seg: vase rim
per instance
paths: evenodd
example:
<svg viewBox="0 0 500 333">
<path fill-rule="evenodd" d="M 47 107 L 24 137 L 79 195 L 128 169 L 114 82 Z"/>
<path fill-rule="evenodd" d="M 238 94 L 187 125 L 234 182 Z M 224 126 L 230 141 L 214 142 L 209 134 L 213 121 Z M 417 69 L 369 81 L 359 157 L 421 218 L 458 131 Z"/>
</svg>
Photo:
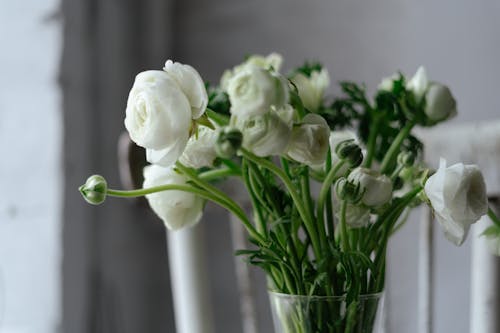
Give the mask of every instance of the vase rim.
<svg viewBox="0 0 500 333">
<path fill-rule="evenodd" d="M 307 299 L 312 300 L 310 299 L 319 300 L 337 300 L 341 301 L 346 299 L 346 295 L 325 296 L 315 295 L 298 295 L 276 292 L 268 289 L 268 293 L 276 297 L 281 298 Z M 359 294 L 359 300 L 366 300 L 377 299 L 381 298 L 384 292 L 383 291 L 377 293 Z"/>
</svg>

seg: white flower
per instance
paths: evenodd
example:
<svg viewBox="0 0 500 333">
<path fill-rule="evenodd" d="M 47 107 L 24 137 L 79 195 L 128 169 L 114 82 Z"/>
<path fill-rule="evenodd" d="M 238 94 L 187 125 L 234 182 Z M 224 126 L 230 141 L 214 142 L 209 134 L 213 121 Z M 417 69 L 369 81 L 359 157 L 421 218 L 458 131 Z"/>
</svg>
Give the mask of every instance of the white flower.
<svg viewBox="0 0 500 333">
<path fill-rule="evenodd" d="M 152 209 L 163 221 L 166 226 L 169 230 L 176 230 L 194 225 L 201 220 L 204 203 L 203 199 L 191 193 L 175 190 L 169 190 L 145 195 Z M 144 179 L 143 188 L 149 188 L 162 185 L 171 184 L 184 185 L 187 181 L 186 177 L 176 172 L 172 166 L 165 168 L 155 165 L 151 165 L 144 168 Z"/>
<path fill-rule="evenodd" d="M 276 72 L 280 71 L 283 60 L 282 56 L 276 53 L 272 53 L 267 56 L 255 55 L 250 56 L 246 61 L 230 70 L 226 70 L 222 75 L 220 85 L 223 90 L 227 92 L 229 81 L 237 74 L 248 67 L 257 67 L 268 70 L 273 70 Z"/>
<path fill-rule="evenodd" d="M 298 162 L 315 167 L 324 163 L 328 151 L 330 130 L 326 121 L 320 116 L 316 114 L 308 114 L 302 119 L 302 123 L 298 126 L 293 128 L 289 145 L 286 152 L 289 157 Z"/>
<path fill-rule="evenodd" d="M 418 101 L 419 100 L 425 95 L 429 84 L 425 68 L 422 66 L 420 66 L 414 76 L 408 81 L 407 85 L 407 89 L 413 92 Z"/>
<path fill-rule="evenodd" d="M 358 228 L 366 226 L 370 223 L 370 209 L 365 206 L 348 203 L 346 209 L 346 224 L 352 228 Z M 333 206 L 336 218 L 339 222 L 341 218 L 340 212 L 341 204 L 341 200 L 339 200 L 335 193 L 333 200 Z"/>
<path fill-rule="evenodd" d="M 231 116 L 231 124 L 242 132 L 243 136 L 243 147 L 251 151 L 258 156 L 262 157 L 282 154 L 285 150 L 288 144 L 291 134 L 291 130 L 293 122 L 290 121 L 290 113 L 294 112 L 293 108 L 289 106 L 279 110 L 279 112 L 274 109 L 265 114 L 246 117 Z"/>
<path fill-rule="evenodd" d="M 197 71 L 192 66 L 179 63 L 171 60 L 167 60 L 163 69 L 168 74 L 175 80 L 186 96 L 191 106 L 192 114 L 192 118 L 195 119 L 199 118 L 205 111 L 208 102 L 208 98 L 204 82 Z"/>
<path fill-rule="evenodd" d="M 291 80 L 297 88 L 299 96 L 303 103 L 306 108 L 312 112 L 314 112 L 318 110 L 320 106 L 323 99 L 325 90 L 329 87 L 330 81 L 329 74 L 327 70 L 323 68 L 321 71 L 312 71 L 310 77 L 309 77 L 302 73 L 298 73 L 293 76 Z"/>
<path fill-rule="evenodd" d="M 360 142 L 357 136 L 353 131 L 349 130 L 339 130 L 331 132 L 329 138 L 329 142 L 331 154 L 331 162 L 333 167 L 342 160 L 339 157 L 335 152 L 337 145 L 346 140 L 354 140 L 354 144 L 355 143 L 359 145 Z M 346 162 L 337 172 L 338 175 L 343 175 L 349 170 L 349 166 Z"/>
<path fill-rule="evenodd" d="M 451 93 L 450 89 L 446 86 L 438 83 L 432 82 L 429 86 L 426 95 L 426 103 L 424 111 L 430 120 L 434 122 L 438 122 L 447 119 L 456 115 L 456 102 Z"/>
<path fill-rule="evenodd" d="M 399 79 L 399 75 L 395 73 L 389 77 L 387 77 L 383 78 L 379 84 L 377 89 L 380 90 L 392 92 L 394 87 L 394 81 L 398 79 Z"/>
<path fill-rule="evenodd" d="M 213 166 L 213 163 L 217 156 L 215 149 L 215 144 L 218 136 L 218 132 L 202 125 L 198 130 L 198 135 L 193 135 L 189 140 L 183 153 L 179 159 L 180 162 L 186 166 L 194 168 L 209 167 Z"/>
<path fill-rule="evenodd" d="M 365 168 L 358 167 L 352 171 L 348 176 L 348 180 L 351 181 L 359 182 L 361 190 L 363 194 L 361 201 L 367 206 L 374 207 L 382 205 L 390 201 L 392 194 L 392 181 L 386 176 L 381 174 L 374 170 Z"/>
<path fill-rule="evenodd" d="M 137 75 L 133 86 L 129 94 L 126 111 L 125 126 L 132 140 L 140 146 L 146 148 L 148 161 L 167 166 L 173 164 L 182 153 L 188 141 L 192 118 L 191 106 L 188 99 L 177 83 L 170 75 L 163 71 L 145 71 Z"/>
<path fill-rule="evenodd" d="M 458 163 L 446 168 L 446 161 L 441 159 L 439 168 L 435 174 L 429 177 L 425 185 L 425 193 L 429 199 L 438 221 L 441 225 L 447 239 L 456 245 L 461 245 L 465 239 L 471 225 L 480 219 L 480 217 L 486 214 L 488 209 L 488 205 L 486 193 L 486 188 L 482 173 L 476 165 L 466 165 Z"/>
<path fill-rule="evenodd" d="M 288 88 L 286 80 L 281 76 L 256 66 L 250 66 L 241 71 L 230 80 L 228 84 L 228 93 L 231 104 L 231 114 L 239 116 L 248 117 L 252 115 L 261 115 L 267 113 L 273 105 L 278 108 L 283 106 L 288 100 Z"/>
</svg>

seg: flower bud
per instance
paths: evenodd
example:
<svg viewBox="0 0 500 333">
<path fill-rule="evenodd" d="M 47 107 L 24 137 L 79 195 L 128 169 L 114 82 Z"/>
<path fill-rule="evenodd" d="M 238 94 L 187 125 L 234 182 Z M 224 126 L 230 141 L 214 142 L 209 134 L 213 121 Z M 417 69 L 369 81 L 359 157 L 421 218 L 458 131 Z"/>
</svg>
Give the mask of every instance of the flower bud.
<svg viewBox="0 0 500 333">
<path fill-rule="evenodd" d="M 107 183 L 103 176 L 97 175 L 91 175 L 87 180 L 85 184 L 80 186 L 79 190 L 82 195 L 87 202 L 94 205 L 98 205 L 104 202 L 107 192 Z"/>
<path fill-rule="evenodd" d="M 452 95 L 450 89 L 446 86 L 439 83 L 434 82 L 429 85 L 428 90 L 426 94 L 426 105 L 424 111 L 427 116 L 431 121 L 435 123 L 440 121 L 445 120 L 456 115 L 456 102 Z"/>
<path fill-rule="evenodd" d="M 415 160 L 415 155 L 413 152 L 407 151 L 403 151 L 398 155 L 397 160 L 398 164 L 402 165 L 406 167 L 410 167 L 414 164 Z"/>
<path fill-rule="evenodd" d="M 341 142 L 335 147 L 335 152 L 340 159 L 344 160 L 352 167 L 356 167 L 361 164 L 363 160 L 363 156 L 361 148 L 356 144 L 354 139 L 349 139 Z"/>
<path fill-rule="evenodd" d="M 350 181 L 343 177 L 338 179 L 335 185 L 335 190 L 337 195 L 339 199 L 344 200 L 351 203 L 357 203 L 362 197 L 363 193 L 360 186 L 360 183 L 355 181 Z"/>
<path fill-rule="evenodd" d="M 240 130 L 230 127 L 225 127 L 220 130 L 215 146 L 215 150 L 218 156 L 224 158 L 230 158 L 234 156 L 239 148 L 242 146 L 243 136 Z"/>
<path fill-rule="evenodd" d="M 408 81 L 407 85 L 407 89 L 413 92 L 416 98 L 416 99 L 420 101 L 426 92 L 429 84 L 425 68 L 422 66 L 420 66 L 414 76 Z"/>
</svg>

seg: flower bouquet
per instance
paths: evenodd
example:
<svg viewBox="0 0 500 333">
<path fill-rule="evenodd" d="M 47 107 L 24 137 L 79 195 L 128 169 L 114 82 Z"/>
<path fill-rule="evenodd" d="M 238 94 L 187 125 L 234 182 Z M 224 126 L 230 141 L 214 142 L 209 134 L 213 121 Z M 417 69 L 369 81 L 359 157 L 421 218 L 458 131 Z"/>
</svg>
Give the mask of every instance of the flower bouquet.
<svg viewBox="0 0 500 333">
<path fill-rule="evenodd" d="M 349 82 L 340 82 L 342 96 L 335 98 L 324 97 L 330 81 L 328 72 L 319 63 L 306 63 L 285 75 L 280 73 L 282 58 L 278 53 L 265 56 L 251 55 L 241 64 L 224 72 L 219 85 L 206 85 L 193 67 L 168 60 L 163 70 L 143 72 L 137 75 L 127 102 L 125 126 L 134 142 L 146 149 L 146 156 L 151 165 L 144 167 L 144 188 L 130 191 L 109 189 L 103 176 L 93 175 L 79 188 L 86 200 L 93 204 L 102 203 L 107 196 L 125 197 L 146 196 L 151 207 L 171 231 L 199 223 L 206 199 L 218 204 L 237 216 L 246 229 L 252 246 L 235 253 L 266 272 L 277 331 L 282 332 L 373 332 L 384 284 L 388 240 L 405 222 L 411 209 L 423 203 L 431 206 L 447 238 L 458 246 L 466 239 L 470 225 L 487 213 L 495 223 L 486 233 L 491 238 L 499 234 L 500 222 L 488 205 L 483 177 L 477 166 L 458 163 L 448 167 L 443 159 L 437 171 L 429 169 L 422 160 L 423 145 L 411 131 L 417 126 L 433 126 L 452 117 L 456 112 L 456 102 L 447 86 L 428 80 L 423 67 L 408 81 L 402 73 L 383 79 L 372 99 L 367 97 L 364 86 Z M 229 177 L 239 179 L 246 189 L 253 208 L 250 216 L 226 193 L 214 185 Z"/>
</svg>

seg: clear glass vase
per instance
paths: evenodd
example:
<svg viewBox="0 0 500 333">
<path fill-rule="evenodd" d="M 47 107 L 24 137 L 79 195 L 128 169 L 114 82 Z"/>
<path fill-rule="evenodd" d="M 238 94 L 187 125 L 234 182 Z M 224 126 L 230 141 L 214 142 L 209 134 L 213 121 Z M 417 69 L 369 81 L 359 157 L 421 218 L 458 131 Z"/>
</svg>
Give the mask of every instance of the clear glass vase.
<svg viewBox="0 0 500 333">
<path fill-rule="evenodd" d="M 348 304 L 345 297 L 341 296 L 302 296 L 276 293 L 269 291 L 275 333 L 382 333 L 383 293 L 361 295 L 357 300 L 353 301 Z"/>
</svg>

